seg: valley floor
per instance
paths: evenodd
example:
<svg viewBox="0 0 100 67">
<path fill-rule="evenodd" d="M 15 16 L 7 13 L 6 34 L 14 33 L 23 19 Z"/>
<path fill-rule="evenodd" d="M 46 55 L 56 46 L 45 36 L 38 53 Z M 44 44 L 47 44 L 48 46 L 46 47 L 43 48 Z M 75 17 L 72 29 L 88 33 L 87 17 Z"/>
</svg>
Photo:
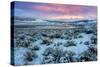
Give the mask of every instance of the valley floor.
<svg viewBox="0 0 100 67">
<path fill-rule="evenodd" d="M 97 31 L 95 26 L 90 26 L 89 28 L 85 28 L 84 26 L 84 28 L 76 29 L 75 28 L 71 29 L 53 29 L 55 30 L 51 29 L 41 30 L 36 29 L 38 30 L 32 30 L 34 31 L 27 29 L 29 30 L 25 29 L 26 28 L 20 30 L 20 28 L 16 29 L 14 33 L 15 34 L 14 39 L 14 65 L 21 65 L 38 64 L 44 64 L 61 63 L 75 62 L 92 61 L 96 61 L 97 59 Z"/>
</svg>

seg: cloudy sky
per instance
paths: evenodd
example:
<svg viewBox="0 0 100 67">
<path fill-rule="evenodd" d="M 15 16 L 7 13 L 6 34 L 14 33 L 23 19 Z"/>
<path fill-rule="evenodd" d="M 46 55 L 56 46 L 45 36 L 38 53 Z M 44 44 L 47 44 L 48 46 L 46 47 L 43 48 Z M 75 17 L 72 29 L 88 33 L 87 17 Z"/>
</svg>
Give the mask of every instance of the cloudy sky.
<svg viewBox="0 0 100 67">
<path fill-rule="evenodd" d="M 36 3 L 32 2 L 34 3 L 28 2 L 20 2 L 16 1 L 14 6 L 15 6 L 14 11 L 15 16 L 28 17 L 32 17 L 46 19 L 83 19 L 92 18 L 96 18 L 97 16 L 97 7 L 95 6 L 89 6 L 75 5 L 69 5 L 61 4 L 57 4 L 51 3 L 53 4 L 49 3 Z"/>
</svg>

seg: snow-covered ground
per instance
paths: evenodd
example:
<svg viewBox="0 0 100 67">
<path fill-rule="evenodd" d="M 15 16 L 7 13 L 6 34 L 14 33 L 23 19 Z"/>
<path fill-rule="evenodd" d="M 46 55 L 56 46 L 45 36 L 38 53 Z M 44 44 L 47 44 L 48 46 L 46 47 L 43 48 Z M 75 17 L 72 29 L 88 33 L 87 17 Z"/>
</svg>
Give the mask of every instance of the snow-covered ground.
<svg viewBox="0 0 100 67">
<path fill-rule="evenodd" d="M 63 29 L 54 29 L 50 28 L 49 29 L 46 27 L 48 29 L 34 29 L 20 28 L 22 29 L 18 28 L 15 28 L 14 35 L 15 33 L 14 38 L 14 62 L 15 60 L 14 64 L 16 65 L 20 65 L 37 64 L 45 64 L 49 63 L 47 64 L 54 63 L 61 63 L 76 62 L 89 61 L 93 61 L 97 60 L 97 35 L 96 22 L 94 23 L 92 23 L 92 20 L 91 22 L 92 24 L 85 25 L 83 25 L 87 23 L 86 22 L 79 23 L 79 24 L 83 26 L 79 28 L 75 28 L 71 29 L 73 28 L 69 29 L 71 28 L 65 29 L 67 28 Z M 38 20 L 38 21 L 43 22 L 42 20 Z M 77 22 L 76 26 L 78 24 Z M 63 26 L 62 27 L 60 26 L 62 28 Z"/>
</svg>

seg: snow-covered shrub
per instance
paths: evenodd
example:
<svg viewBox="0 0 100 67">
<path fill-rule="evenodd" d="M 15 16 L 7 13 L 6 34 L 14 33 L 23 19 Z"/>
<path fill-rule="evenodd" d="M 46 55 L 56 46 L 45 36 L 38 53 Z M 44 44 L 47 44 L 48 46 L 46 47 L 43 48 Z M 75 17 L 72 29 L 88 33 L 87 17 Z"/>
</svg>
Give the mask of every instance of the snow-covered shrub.
<svg viewBox="0 0 100 67">
<path fill-rule="evenodd" d="M 24 40 L 16 40 L 17 47 L 28 47 L 30 43 L 30 42 L 27 41 L 26 43 Z"/>
<path fill-rule="evenodd" d="M 70 31 L 69 30 L 65 30 L 64 34 L 66 35 L 70 33 Z"/>
<path fill-rule="evenodd" d="M 74 41 L 66 41 L 68 42 L 64 44 L 65 47 L 76 46 L 76 42 L 75 44 Z"/>
<path fill-rule="evenodd" d="M 43 44 L 47 45 L 47 46 L 51 44 L 53 42 L 49 39 L 43 39 L 41 44 Z"/>
<path fill-rule="evenodd" d="M 29 52 L 25 52 L 27 53 L 23 56 L 25 56 L 25 61 L 32 61 L 33 60 L 32 55 L 33 54 Z"/>
<path fill-rule="evenodd" d="M 47 56 L 52 53 L 53 49 L 54 48 L 49 47 L 46 49 L 45 50 L 43 54 L 45 56 Z"/>
<path fill-rule="evenodd" d="M 18 46 L 23 47 L 28 47 L 30 45 L 30 41 L 26 39 L 24 40 L 20 40 Z"/>
<path fill-rule="evenodd" d="M 64 52 L 67 62 L 72 62 L 77 61 L 77 59 L 73 57 L 75 56 L 73 55 L 77 55 L 73 52 L 71 51 L 66 51 Z"/>
<path fill-rule="evenodd" d="M 54 48 L 52 53 L 51 54 L 54 58 L 54 62 L 56 63 L 60 63 L 60 59 L 64 54 L 63 49 L 58 48 Z"/>
<path fill-rule="evenodd" d="M 62 42 L 59 42 L 54 45 L 55 46 L 59 46 L 63 44 Z"/>
<path fill-rule="evenodd" d="M 45 51 L 44 55 L 45 53 L 45 57 L 43 59 L 45 59 L 41 62 L 46 63 L 45 60 L 47 60 L 46 56 L 47 57 L 48 56 L 52 56 L 53 58 L 51 63 L 60 63 L 60 59 L 63 55 L 63 50 L 59 48 L 47 48 L 50 50 L 46 51 Z M 47 49 L 46 48 L 46 50 L 47 50 Z M 50 58 L 49 59 L 50 61 Z"/>
<path fill-rule="evenodd" d="M 91 43 L 96 45 L 97 43 L 97 38 L 98 37 L 94 36 L 92 37 L 91 38 Z"/>
<path fill-rule="evenodd" d="M 54 38 L 54 35 L 50 35 L 49 38 L 52 39 Z"/>
<path fill-rule="evenodd" d="M 77 29 L 73 29 L 75 30 L 70 30 L 66 33 L 64 34 L 68 37 L 64 37 L 67 39 L 71 39 L 70 40 L 74 38 L 74 39 L 78 39 L 77 38 L 80 33 L 81 32 Z"/>
<path fill-rule="evenodd" d="M 39 46 L 35 45 L 33 48 L 33 50 L 39 50 L 41 48 Z"/>
<path fill-rule="evenodd" d="M 74 39 L 81 38 L 82 38 L 82 36 L 78 36 L 79 34 L 80 33 L 76 33 L 72 35 Z"/>
<path fill-rule="evenodd" d="M 49 36 L 45 33 L 42 33 L 40 34 L 44 37 L 45 37 Z"/>
<path fill-rule="evenodd" d="M 87 29 L 85 32 L 87 34 L 91 34 L 95 32 L 92 30 Z"/>
<path fill-rule="evenodd" d="M 31 37 L 34 38 L 35 41 L 39 39 L 42 39 L 43 35 L 42 37 L 41 32 L 37 32 L 39 33 L 36 33 Z"/>
<path fill-rule="evenodd" d="M 97 59 L 97 48 L 93 47 L 88 47 L 88 50 L 87 50 L 82 53 L 81 53 L 80 57 L 80 61 L 96 61 Z"/>
<path fill-rule="evenodd" d="M 72 57 L 76 54 L 73 52 L 69 51 L 65 51 L 59 47 L 54 47 L 56 48 L 47 48 L 44 53 L 43 56 L 44 54 L 43 61 L 42 60 L 43 64 L 48 63 L 60 63 L 71 62 L 76 61 L 76 58 Z"/>
<path fill-rule="evenodd" d="M 75 32 L 74 33 L 76 32 L 77 34 L 84 33 L 86 32 L 87 28 L 84 27 L 86 26 L 79 26 L 82 28 L 74 29 Z"/>
<path fill-rule="evenodd" d="M 79 35 L 78 38 L 83 38 L 83 36 L 81 35 Z"/>
<path fill-rule="evenodd" d="M 61 38 L 61 34 L 57 33 L 54 35 L 54 38 Z"/>
<path fill-rule="evenodd" d="M 37 40 L 38 39 L 34 38 L 30 40 L 33 42 L 36 42 Z"/>
<path fill-rule="evenodd" d="M 28 34 L 22 33 L 18 34 L 17 33 L 17 38 L 15 39 L 16 41 L 17 47 L 28 47 L 30 45 L 32 38 L 33 37 L 26 35 Z"/>
<path fill-rule="evenodd" d="M 32 61 L 38 57 L 38 56 L 35 51 L 28 51 L 24 54 L 25 58 L 23 59 L 27 62 L 28 62 Z"/>
<path fill-rule="evenodd" d="M 79 44 L 82 44 L 83 42 L 81 40 Z"/>
<path fill-rule="evenodd" d="M 89 41 L 87 41 L 83 43 L 86 45 L 89 45 Z"/>
<path fill-rule="evenodd" d="M 64 38 L 67 40 L 71 40 L 73 38 L 70 36 L 66 35 Z"/>
<path fill-rule="evenodd" d="M 73 30 L 73 34 L 77 35 L 80 34 L 81 31 L 80 28 L 79 29 L 75 29 Z"/>
<path fill-rule="evenodd" d="M 54 57 L 50 56 L 44 56 L 43 59 L 42 64 L 50 63 L 48 64 L 53 63 L 55 63 L 53 61 Z"/>
</svg>

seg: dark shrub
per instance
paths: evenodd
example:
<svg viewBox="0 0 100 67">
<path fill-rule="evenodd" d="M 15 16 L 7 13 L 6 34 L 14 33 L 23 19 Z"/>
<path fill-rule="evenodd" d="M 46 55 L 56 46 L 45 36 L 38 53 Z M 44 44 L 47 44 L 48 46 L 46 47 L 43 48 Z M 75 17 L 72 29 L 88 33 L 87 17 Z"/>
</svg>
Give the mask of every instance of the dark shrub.
<svg viewBox="0 0 100 67">
<path fill-rule="evenodd" d="M 96 45 L 97 43 L 97 38 L 95 37 L 91 37 L 91 43 Z"/>
<path fill-rule="evenodd" d="M 63 44 L 64 43 L 61 42 L 57 43 L 57 46 L 59 46 Z"/>
<path fill-rule="evenodd" d="M 16 40 L 17 47 L 25 47 L 25 48 L 29 47 L 30 43 L 30 41 L 27 41 L 27 42 L 23 40 Z"/>
<path fill-rule="evenodd" d="M 42 33 L 42 36 L 47 37 L 47 34 L 46 33 Z"/>
<path fill-rule="evenodd" d="M 27 61 L 31 61 L 37 58 L 38 57 L 35 52 L 28 51 L 28 53 L 27 51 L 25 55 L 24 53 L 25 59 L 23 60 Z"/>
<path fill-rule="evenodd" d="M 52 53 L 53 49 L 54 48 L 50 48 L 50 47 L 46 49 L 43 54 L 45 56 L 47 56 Z"/>
<path fill-rule="evenodd" d="M 52 56 L 53 58 L 52 62 L 57 63 L 61 62 L 60 61 L 60 59 L 64 54 L 62 53 L 64 53 L 62 49 L 56 48 L 47 48 L 44 53 L 45 54 L 42 54 L 47 57 L 48 56 Z M 45 61 L 46 59 L 44 56 Z M 44 60 L 43 63 L 45 63 Z"/>
<path fill-rule="evenodd" d="M 66 47 L 75 46 L 77 45 L 73 42 L 75 41 L 67 41 L 67 44 L 66 42 L 64 46 Z"/>
<path fill-rule="evenodd" d="M 63 44 L 62 42 L 57 42 L 59 43 L 54 44 L 54 46 L 59 46 Z"/>
<path fill-rule="evenodd" d="M 34 38 L 30 40 L 32 41 L 33 42 L 37 41 L 38 40 Z"/>
<path fill-rule="evenodd" d="M 88 50 L 84 51 L 81 55 L 80 57 L 80 61 L 96 61 L 97 59 L 97 49 L 93 47 L 88 47 Z"/>
<path fill-rule="evenodd" d="M 52 35 L 49 36 L 50 40 L 51 39 L 55 37 Z"/>
<path fill-rule="evenodd" d="M 25 36 L 21 36 L 20 39 L 23 40 L 24 40 Z"/>
<path fill-rule="evenodd" d="M 53 59 L 55 59 L 51 56 L 45 56 L 44 58 L 43 56 L 42 64 L 45 64 L 50 63 L 48 64 L 53 63 Z"/>
<path fill-rule="evenodd" d="M 79 43 L 82 44 L 82 41 Z"/>
<path fill-rule="evenodd" d="M 43 64 L 48 63 L 61 63 L 70 62 L 77 61 L 77 59 L 73 57 L 75 54 L 74 52 L 69 51 L 65 51 L 59 47 L 54 48 L 50 48 L 50 47 L 46 49 L 43 55 L 44 55 L 43 62 L 42 60 Z"/>
<path fill-rule="evenodd" d="M 38 46 L 34 46 L 33 49 L 35 50 L 39 50 L 41 48 Z"/>
<path fill-rule="evenodd" d="M 59 34 L 55 34 L 54 37 L 56 38 L 60 38 L 62 36 Z"/>
<path fill-rule="evenodd" d="M 83 38 L 83 36 L 81 35 L 79 35 L 79 38 Z"/>
<path fill-rule="evenodd" d="M 89 45 L 89 41 L 87 41 L 83 43 L 86 45 Z"/>
<path fill-rule="evenodd" d="M 65 39 L 67 40 L 71 40 L 73 38 L 69 36 L 66 36 Z"/>
<path fill-rule="evenodd" d="M 41 44 L 46 44 L 47 46 L 51 44 L 52 43 L 50 39 L 44 39 Z"/>
<path fill-rule="evenodd" d="M 88 34 L 94 33 L 94 31 L 92 30 L 86 30 L 85 33 Z"/>
<path fill-rule="evenodd" d="M 30 42 L 23 42 L 25 43 L 21 46 L 24 47 L 28 47 L 30 44 Z"/>
<path fill-rule="evenodd" d="M 70 51 L 66 51 L 65 54 L 67 54 L 67 58 L 66 56 L 67 62 L 73 62 L 78 60 L 72 56 L 76 55 L 75 54 L 74 52 Z"/>
</svg>

